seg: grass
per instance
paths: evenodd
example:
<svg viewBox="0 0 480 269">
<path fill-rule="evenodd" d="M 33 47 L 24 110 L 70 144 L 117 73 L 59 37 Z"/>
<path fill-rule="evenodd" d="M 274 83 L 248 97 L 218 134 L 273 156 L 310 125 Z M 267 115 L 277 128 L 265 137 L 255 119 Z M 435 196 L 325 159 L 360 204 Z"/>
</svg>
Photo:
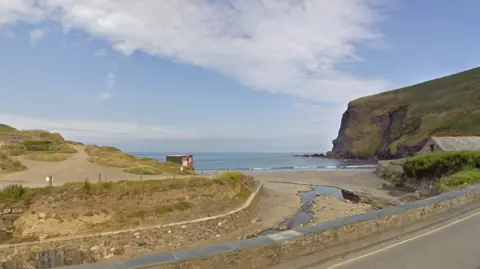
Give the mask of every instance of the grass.
<svg viewBox="0 0 480 269">
<path fill-rule="evenodd" d="M 14 160 L 8 156 L 4 154 L 0 153 L 0 172 L 13 172 L 25 170 L 26 168 L 21 162 Z"/>
<path fill-rule="evenodd" d="M 435 179 L 451 175 L 465 169 L 480 168 L 480 152 L 476 151 L 458 151 L 456 152 L 449 152 L 425 154 L 409 158 L 404 162 L 403 167 L 406 176 L 410 178 L 423 179 Z"/>
<path fill-rule="evenodd" d="M 245 185 L 246 176 L 240 172 L 228 172 L 213 179 L 202 177 L 193 177 L 175 179 L 153 180 L 144 180 L 132 181 L 128 180 L 112 182 L 92 182 L 88 181 L 69 183 L 59 186 L 40 188 L 30 188 L 15 184 L 6 186 L 4 189 L 0 190 L 0 203 L 27 201 L 35 197 L 48 195 L 63 194 L 67 193 L 71 196 L 86 197 L 120 197 L 144 195 L 149 195 L 157 193 L 168 192 L 177 190 L 203 188 L 215 185 L 226 186 L 230 186 L 240 192 L 245 192 L 250 190 Z"/>
<path fill-rule="evenodd" d="M 192 174 L 194 173 L 189 171 L 181 172 L 180 169 L 180 165 L 169 162 L 162 162 L 149 158 L 139 158 L 127 153 L 123 152 L 116 148 L 105 146 L 96 146 L 90 145 L 85 148 L 85 150 L 90 157 L 89 161 L 100 165 L 120 168 L 125 172 L 134 174 L 153 175 L 159 175 L 163 173 L 187 174 Z"/>
<path fill-rule="evenodd" d="M 136 218 L 144 219 L 152 216 L 159 217 L 163 215 L 177 211 L 185 211 L 193 207 L 193 204 L 186 201 L 178 201 L 176 202 L 170 203 L 156 206 L 148 210 L 139 210 L 134 212 L 128 213 L 122 213 L 116 216 L 116 220 L 122 222 L 128 221 L 129 219 Z"/>
<path fill-rule="evenodd" d="M 4 153 L 10 156 L 15 156 L 28 155 L 33 152 L 37 152 L 41 150 L 33 150 L 33 148 L 45 148 L 41 151 L 52 153 L 77 153 L 76 149 L 71 146 L 67 141 L 65 141 L 61 135 L 57 133 L 53 133 L 42 130 L 18 130 L 12 127 L 0 123 L 0 140 L 10 142 L 12 136 L 19 136 L 21 140 L 15 143 L 11 143 L 3 147 Z"/>
<path fill-rule="evenodd" d="M 0 122 L 0 133 L 11 133 L 17 131 L 16 129 L 8 125 L 4 124 L 1 124 Z"/>
<path fill-rule="evenodd" d="M 466 169 L 461 171 L 460 171 L 449 176 L 442 177 L 441 179 L 436 182 L 436 187 L 439 191 L 443 192 L 450 191 L 467 187 L 473 185 L 480 184 L 480 169 Z"/>
<path fill-rule="evenodd" d="M 28 159 L 37 161 L 48 162 L 58 162 L 66 160 L 72 156 L 72 154 L 68 153 L 66 153 L 44 152 L 40 151 L 41 152 L 32 152 L 25 156 Z"/>
<path fill-rule="evenodd" d="M 359 157 L 373 157 L 383 150 L 391 156 L 400 156 L 408 151 L 417 152 L 431 135 L 480 135 L 480 67 L 471 70 L 419 84 L 375 95 L 365 97 L 352 101 L 349 107 L 348 120 L 342 130 L 343 141 L 335 151 L 348 151 Z M 401 146 L 398 152 L 397 145 Z"/>
<path fill-rule="evenodd" d="M 254 188 L 254 182 L 241 173 L 237 172 L 223 173 L 214 179 L 199 177 L 191 177 L 178 179 L 125 181 L 111 182 L 91 182 L 87 181 L 70 183 L 59 186 L 40 188 L 30 188 L 19 185 L 10 185 L 0 190 L 0 203 L 13 207 L 18 206 L 24 206 L 29 209 L 14 226 L 13 242 L 21 242 L 33 234 L 47 234 L 52 237 L 65 235 L 86 234 L 145 226 L 157 225 L 189 220 L 210 216 L 227 212 L 241 205 L 251 194 Z M 53 218 L 58 222 L 53 229 L 46 223 L 40 222 L 34 214 L 44 213 L 47 219 Z M 71 231 L 72 225 L 77 225 L 77 231 Z M 39 224 L 32 227 L 35 223 Z"/>
</svg>

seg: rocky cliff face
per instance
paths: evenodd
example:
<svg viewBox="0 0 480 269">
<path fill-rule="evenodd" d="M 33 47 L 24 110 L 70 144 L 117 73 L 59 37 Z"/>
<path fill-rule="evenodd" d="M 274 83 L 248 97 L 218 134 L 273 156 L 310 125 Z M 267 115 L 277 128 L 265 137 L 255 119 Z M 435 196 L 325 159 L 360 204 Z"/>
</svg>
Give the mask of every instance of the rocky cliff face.
<svg viewBox="0 0 480 269">
<path fill-rule="evenodd" d="M 350 102 L 347 110 L 343 115 L 338 137 L 333 141 L 333 149 L 327 155 L 333 157 L 371 159 L 389 159 L 409 156 L 420 150 L 431 135 L 480 135 L 480 68 L 468 71 L 405 88 L 362 98 Z"/>
</svg>

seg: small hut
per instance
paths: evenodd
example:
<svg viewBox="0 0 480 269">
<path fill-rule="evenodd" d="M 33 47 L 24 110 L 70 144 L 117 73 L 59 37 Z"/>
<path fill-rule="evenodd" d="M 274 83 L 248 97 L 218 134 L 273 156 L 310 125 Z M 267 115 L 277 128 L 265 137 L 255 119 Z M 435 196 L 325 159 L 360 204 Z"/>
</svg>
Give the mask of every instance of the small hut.
<svg viewBox="0 0 480 269">
<path fill-rule="evenodd" d="M 167 155 L 166 157 L 166 161 L 169 162 L 176 163 L 180 165 L 181 165 L 183 171 L 184 168 L 191 169 L 193 169 L 193 155 L 189 154 L 187 155 Z"/>
<path fill-rule="evenodd" d="M 420 151 L 419 154 L 424 154 L 438 152 L 446 152 L 466 150 L 471 150 L 480 151 L 480 136 L 447 136 L 443 137 L 437 136 L 431 137 Z"/>
</svg>

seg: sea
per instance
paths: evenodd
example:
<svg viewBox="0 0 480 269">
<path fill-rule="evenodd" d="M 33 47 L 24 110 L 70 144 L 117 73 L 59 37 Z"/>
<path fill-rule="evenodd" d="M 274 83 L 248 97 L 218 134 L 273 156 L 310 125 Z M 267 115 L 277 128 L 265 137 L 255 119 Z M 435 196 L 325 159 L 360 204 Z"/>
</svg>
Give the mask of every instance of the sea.
<svg viewBox="0 0 480 269">
<path fill-rule="evenodd" d="M 376 167 L 377 162 L 358 160 L 351 160 L 320 158 L 315 158 L 295 157 L 293 153 L 204 153 L 188 153 L 193 155 L 193 161 L 194 169 L 199 173 L 210 174 L 219 171 L 240 170 L 249 173 L 269 172 L 290 171 L 314 171 L 337 170 L 364 169 L 370 169 Z M 164 161 L 167 155 L 184 154 L 180 152 L 131 152 L 131 154 L 140 157 L 147 157 Z"/>
</svg>

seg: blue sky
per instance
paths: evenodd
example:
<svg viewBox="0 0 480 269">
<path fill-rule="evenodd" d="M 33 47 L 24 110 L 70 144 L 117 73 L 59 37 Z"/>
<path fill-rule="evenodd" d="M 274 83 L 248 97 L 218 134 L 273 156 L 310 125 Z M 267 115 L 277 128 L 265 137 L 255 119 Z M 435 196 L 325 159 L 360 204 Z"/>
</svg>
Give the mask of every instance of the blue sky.
<svg viewBox="0 0 480 269">
<path fill-rule="evenodd" d="M 475 33 L 475 26 L 480 25 L 480 18 L 474 13 L 480 9 L 480 2 L 472 0 L 446 1 L 381 0 L 369 1 L 363 0 L 245 1 L 237 0 L 213 1 L 209 0 L 157 1 L 107 0 L 103 1 L 73 0 L 11 0 L 0 4 L 0 121 L 23 129 L 38 128 L 61 132 L 66 138 L 90 143 L 109 144 L 131 151 L 278 151 L 299 152 L 328 150 L 338 131 L 341 117 L 349 101 L 355 98 L 420 82 L 478 66 L 480 62 L 480 39 Z"/>
</svg>

